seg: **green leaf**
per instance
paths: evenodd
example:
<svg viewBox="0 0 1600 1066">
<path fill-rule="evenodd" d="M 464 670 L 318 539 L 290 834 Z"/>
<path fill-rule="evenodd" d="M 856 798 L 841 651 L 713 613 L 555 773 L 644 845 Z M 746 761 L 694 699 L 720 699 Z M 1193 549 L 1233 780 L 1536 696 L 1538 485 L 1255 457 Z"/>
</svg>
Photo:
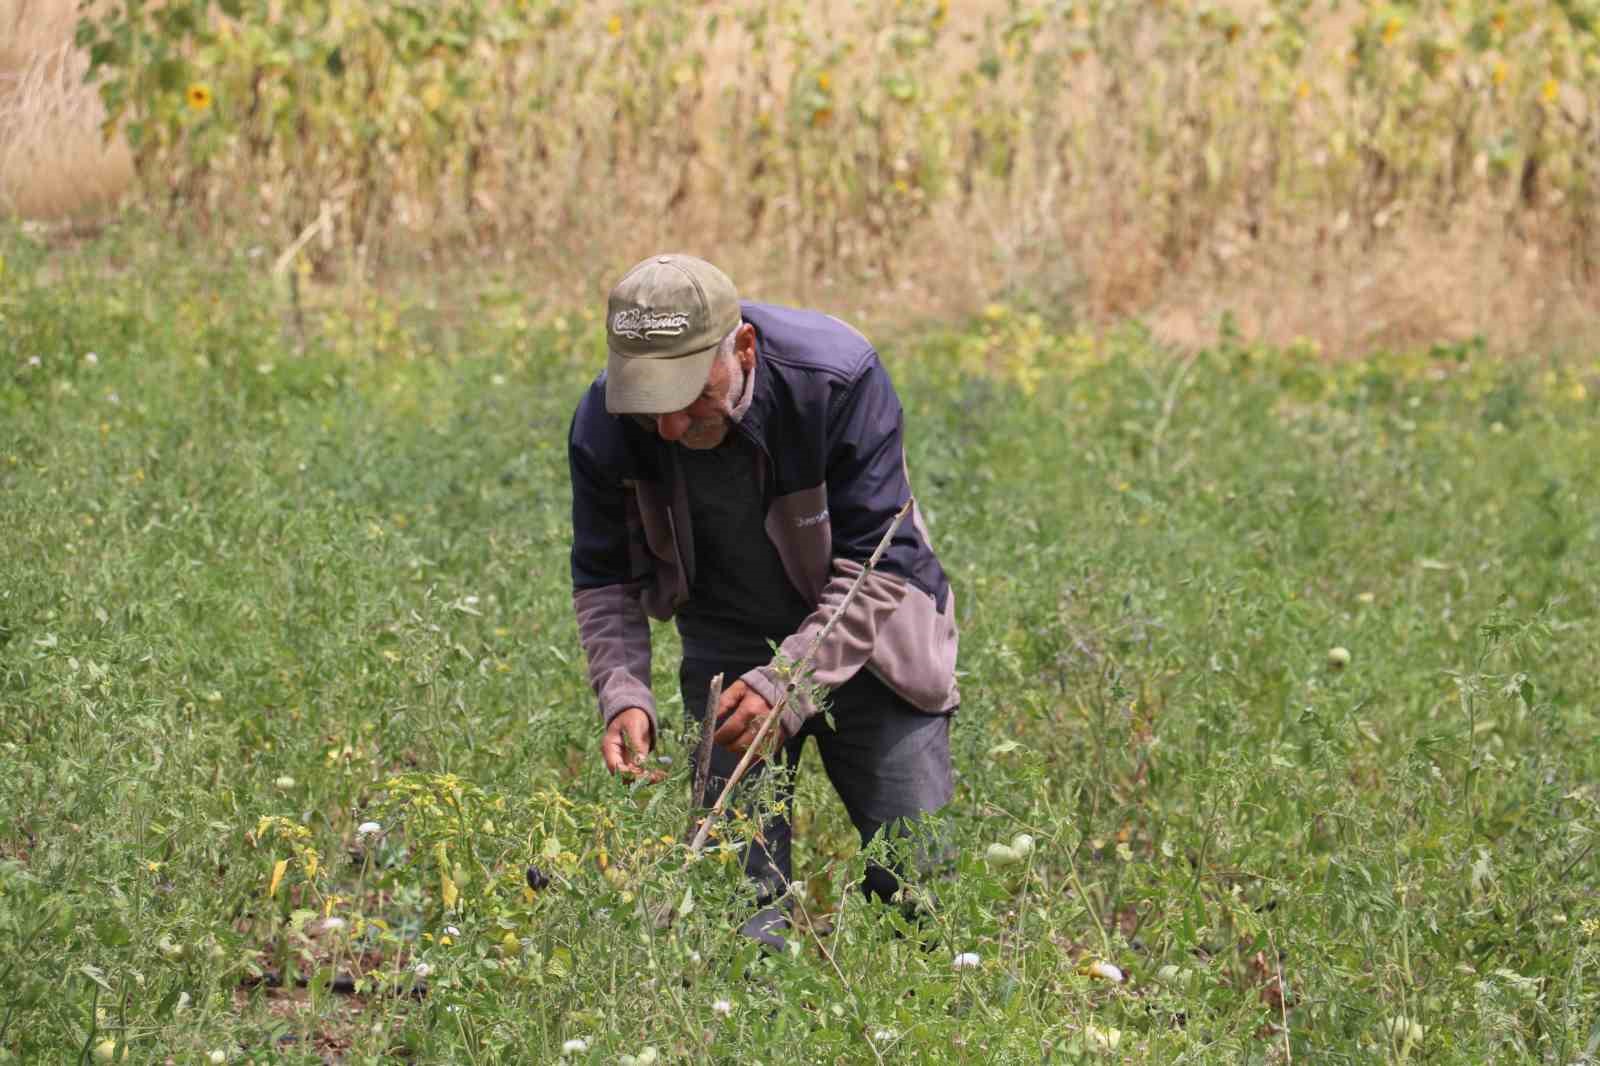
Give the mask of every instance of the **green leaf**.
<svg viewBox="0 0 1600 1066">
<path fill-rule="evenodd" d="M 94 43 L 90 49 L 90 70 L 93 71 L 105 66 L 119 66 L 122 58 L 122 51 L 116 41 L 112 39 L 102 39 Z"/>
<path fill-rule="evenodd" d="M 125 926 L 114 917 L 106 917 L 95 923 L 93 928 L 96 936 L 105 947 L 121 947 L 131 942 L 131 936 Z"/>
<path fill-rule="evenodd" d="M 186 87 L 186 64 L 182 59 L 170 58 L 159 61 L 155 66 L 154 75 L 156 84 L 163 90 L 173 92 L 179 91 Z"/>
<path fill-rule="evenodd" d="M 92 965 L 84 965 L 79 967 L 79 972 L 107 992 L 115 992 L 114 988 L 105 980 L 103 971 L 99 968 Z"/>
</svg>

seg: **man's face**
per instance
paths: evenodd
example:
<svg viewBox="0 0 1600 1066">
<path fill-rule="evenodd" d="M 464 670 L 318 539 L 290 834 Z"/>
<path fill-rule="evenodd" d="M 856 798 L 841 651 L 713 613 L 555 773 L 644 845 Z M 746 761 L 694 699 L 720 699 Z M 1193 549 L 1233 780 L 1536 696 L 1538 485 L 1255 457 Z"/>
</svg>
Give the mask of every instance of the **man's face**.
<svg viewBox="0 0 1600 1066">
<path fill-rule="evenodd" d="M 743 375 L 737 355 L 720 356 L 714 361 L 706 384 L 700 395 L 688 406 L 678 411 L 646 417 L 661 438 L 697 450 L 713 449 L 724 441 L 731 426 L 731 412 L 743 385 Z"/>
</svg>

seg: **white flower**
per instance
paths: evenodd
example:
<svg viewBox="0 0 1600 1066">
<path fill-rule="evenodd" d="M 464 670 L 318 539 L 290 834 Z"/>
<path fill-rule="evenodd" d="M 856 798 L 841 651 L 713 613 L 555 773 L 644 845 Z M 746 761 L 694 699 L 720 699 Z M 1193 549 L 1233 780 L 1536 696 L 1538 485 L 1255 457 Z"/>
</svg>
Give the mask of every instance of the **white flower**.
<svg viewBox="0 0 1600 1066">
<path fill-rule="evenodd" d="M 31 368 L 39 368 L 42 364 L 41 357 L 34 355 L 27 360 L 27 365 Z"/>
<path fill-rule="evenodd" d="M 338 932 L 344 930 L 348 924 L 344 918 L 336 916 L 325 918 L 321 925 L 322 932 Z"/>
<path fill-rule="evenodd" d="M 275 779 L 274 785 L 281 790 L 286 790 L 294 788 L 296 784 L 295 780 L 292 776 L 282 775 Z"/>
<path fill-rule="evenodd" d="M 497 387 L 504 386 L 507 382 L 506 376 L 501 374 L 494 374 L 491 378 L 491 384 Z"/>
<path fill-rule="evenodd" d="M 966 952 L 956 955 L 952 961 L 952 968 L 958 971 L 978 968 L 981 964 L 980 956 L 973 952 Z"/>
<path fill-rule="evenodd" d="M 225 1051 L 221 1049 L 214 1049 L 209 1053 L 208 1058 L 209 1063 L 214 1064 L 220 1064 L 225 1063 L 227 1059 L 227 1055 Z"/>
<path fill-rule="evenodd" d="M 461 934 L 459 928 L 453 925 L 448 925 L 444 927 L 444 933 L 452 937 L 459 937 Z"/>
<path fill-rule="evenodd" d="M 562 1046 L 561 1051 L 563 1056 L 575 1054 L 581 1054 L 587 1051 L 589 1047 L 587 1040 L 580 1038 L 573 1038 L 565 1041 Z"/>
<path fill-rule="evenodd" d="M 83 358 L 85 363 L 91 366 L 97 365 L 99 360 L 98 354 L 92 351 L 85 354 Z"/>
<path fill-rule="evenodd" d="M 873 1032 L 871 1038 L 874 1043 L 885 1043 L 890 1042 L 896 1039 L 897 1035 L 893 1029 L 885 1028 L 879 1028 Z"/>
<path fill-rule="evenodd" d="M 381 834 L 382 830 L 381 824 L 375 821 L 367 821 L 360 824 L 357 828 L 357 835 L 363 837 Z"/>
<path fill-rule="evenodd" d="M 730 1001 L 724 998 L 715 1000 L 711 1006 L 712 1013 L 722 1017 L 728 1017 L 732 1012 L 733 1007 Z"/>
<path fill-rule="evenodd" d="M 431 974 L 433 970 L 432 966 L 426 962 L 422 961 L 414 964 L 413 971 L 417 977 L 425 978 Z"/>
</svg>

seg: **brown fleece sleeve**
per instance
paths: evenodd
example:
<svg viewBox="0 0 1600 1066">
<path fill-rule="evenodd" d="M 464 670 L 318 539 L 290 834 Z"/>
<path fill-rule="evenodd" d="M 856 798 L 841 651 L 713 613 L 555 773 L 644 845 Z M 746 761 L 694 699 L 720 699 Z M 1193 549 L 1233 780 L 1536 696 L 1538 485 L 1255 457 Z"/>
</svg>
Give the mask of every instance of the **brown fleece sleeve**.
<svg viewBox="0 0 1600 1066">
<path fill-rule="evenodd" d="M 845 614 L 840 618 L 814 655 L 811 682 L 831 688 L 848 680 L 871 658 L 880 628 L 898 608 L 908 589 L 903 579 L 876 571 L 867 576 Z M 779 651 L 782 661 L 796 664 L 843 599 L 864 568 L 861 563 L 836 557 L 832 564 L 832 575 L 823 590 L 817 607 L 807 616 L 797 631 L 782 642 Z M 740 679 L 774 706 L 785 686 L 774 663 L 748 672 Z M 791 736 L 818 710 L 798 692 L 784 711 L 779 723 Z"/>
<path fill-rule="evenodd" d="M 573 598 L 580 640 L 587 659 L 589 681 L 598 698 L 600 717 L 607 727 L 615 716 L 630 707 L 639 707 L 649 715 L 652 731 L 656 733 L 657 715 L 649 681 L 651 672 L 651 644 L 649 624 L 639 600 L 640 582 L 627 583 L 575 590 Z"/>
</svg>

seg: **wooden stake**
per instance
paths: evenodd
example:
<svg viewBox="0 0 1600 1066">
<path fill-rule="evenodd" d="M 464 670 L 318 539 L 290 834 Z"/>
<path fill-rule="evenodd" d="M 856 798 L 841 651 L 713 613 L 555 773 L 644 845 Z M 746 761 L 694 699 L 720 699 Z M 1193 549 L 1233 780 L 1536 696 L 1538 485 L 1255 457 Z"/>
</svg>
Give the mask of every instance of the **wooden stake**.
<svg viewBox="0 0 1600 1066">
<path fill-rule="evenodd" d="M 719 673 L 711 680 L 705 713 L 702 719 L 699 740 L 692 754 L 692 776 L 690 821 L 684 835 L 688 837 L 695 829 L 700 812 L 706 807 L 710 777 L 710 767 L 718 707 L 723 689 L 723 674 Z"/>
</svg>

